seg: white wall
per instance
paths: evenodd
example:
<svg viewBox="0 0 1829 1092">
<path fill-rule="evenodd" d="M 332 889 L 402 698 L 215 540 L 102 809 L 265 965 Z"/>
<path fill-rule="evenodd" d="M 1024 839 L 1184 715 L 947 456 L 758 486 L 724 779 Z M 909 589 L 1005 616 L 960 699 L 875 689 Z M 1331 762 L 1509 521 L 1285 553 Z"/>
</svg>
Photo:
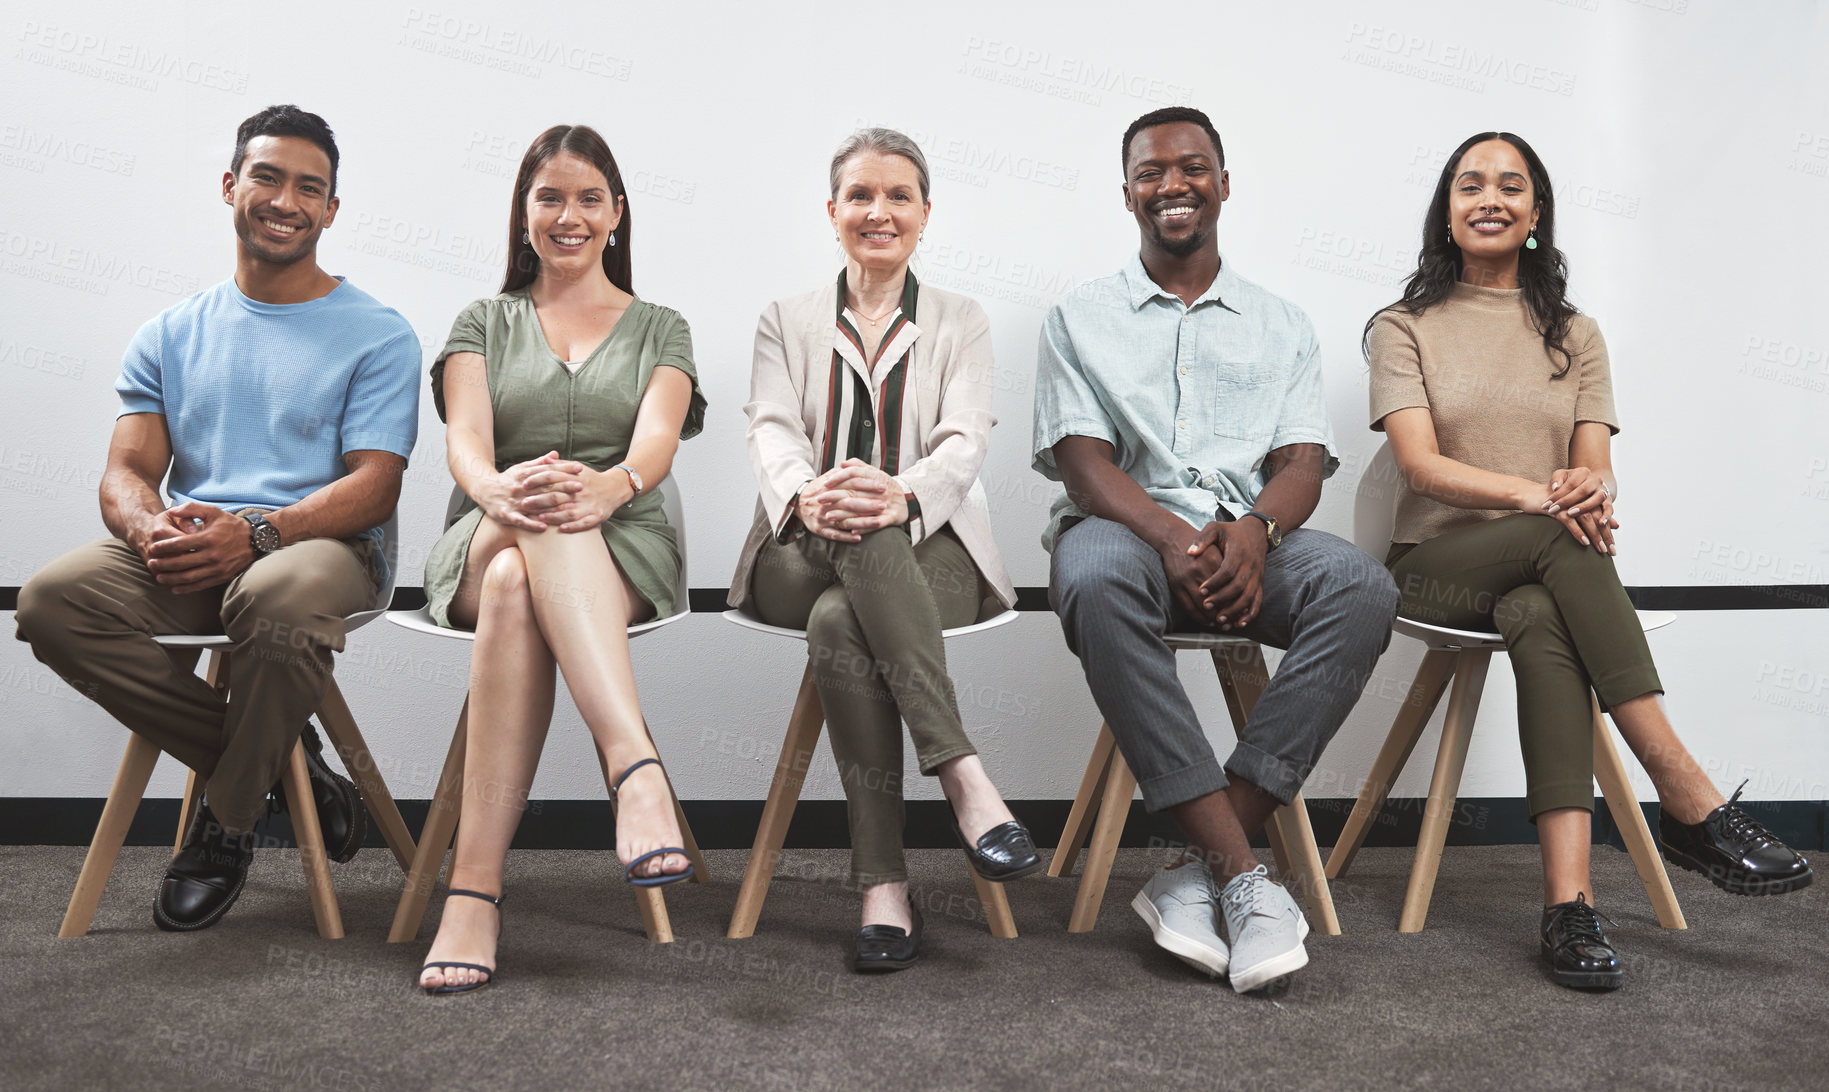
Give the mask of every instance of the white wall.
<svg viewBox="0 0 1829 1092">
<path fill-rule="evenodd" d="M 937 172 L 933 219 L 917 270 L 929 282 L 976 296 L 990 312 L 1003 371 L 986 482 L 999 539 L 1018 585 L 1047 582 L 1039 534 L 1053 488 L 1028 469 L 1034 342 L 1045 308 L 1074 281 L 1115 270 L 1137 242 L 1119 197 L 1118 138 L 1131 118 L 1163 104 L 1195 104 L 1212 114 L 1225 139 L 1234 192 L 1221 223 L 1222 249 L 1241 272 L 1304 306 L 1321 332 L 1342 468 L 1314 523 L 1350 537 L 1354 480 L 1373 454 L 1358 331 L 1412 264 L 1430 185 L 1448 151 L 1473 130 L 1509 128 L 1533 141 L 1555 178 L 1576 296 L 1608 334 L 1625 431 L 1615 445 L 1624 490 L 1621 571 L 1630 585 L 1829 583 L 1829 327 L 1821 268 L 1829 224 L 1829 13 L 1810 3 L 1538 0 L 1498 12 L 1445 3 L 1207 4 L 1155 15 L 1092 2 L 864 9 L 715 1 L 708 5 L 324 4 L 282 20 L 205 5 L 54 4 L 28 0 L 0 20 L 0 391 L 0 585 L 17 585 L 59 552 L 102 533 L 93 500 L 116 402 L 110 389 L 122 348 L 142 320 L 230 272 L 234 239 L 218 191 L 238 120 L 273 102 L 296 102 L 327 117 L 342 143 L 341 212 L 319 259 L 408 315 L 431 355 L 461 305 L 498 285 L 511 176 L 529 139 L 556 121 L 592 123 L 607 136 L 630 183 L 638 291 L 688 316 L 712 413 L 679 457 L 695 586 L 727 582 L 754 496 L 741 434 L 754 318 L 766 301 L 822 283 L 839 262 L 823 213 L 825 159 L 859 123 L 898 126 L 921 140 Z M 1652 639 L 1680 729 L 1726 789 L 1750 776 L 1749 799 L 1829 798 L 1829 611 L 1693 612 Z M 634 646 L 648 715 L 685 798 L 761 797 L 803 654 L 702 615 Z M 1039 614 L 952 652 L 969 721 L 1003 790 L 1014 798 L 1071 796 L 1098 718 L 1051 616 Z M 354 637 L 338 676 L 400 796 L 428 797 L 462 693 L 468 647 L 375 625 Z M 11 641 L 0 641 L 0 795 L 105 794 L 123 741 L 118 729 Z M 1353 794 L 1419 656 L 1401 637 L 1312 783 L 1314 796 Z M 427 398 L 401 515 L 409 583 L 436 537 L 447 491 L 441 428 Z M 1463 787 L 1467 795 L 1521 795 L 1509 674 L 1496 663 Z M 563 704 L 535 795 L 585 798 L 602 792 L 576 713 Z M 1187 656 L 1183 672 L 1224 738 L 1224 711 L 1205 662 Z M 821 760 L 808 795 L 841 795 Z M 1428 764 L 1419 760 L 1397 792 L 1421 793 Z M 180 782 L 167 762 L 153 791 L 176 795 Z"/>
</svg>

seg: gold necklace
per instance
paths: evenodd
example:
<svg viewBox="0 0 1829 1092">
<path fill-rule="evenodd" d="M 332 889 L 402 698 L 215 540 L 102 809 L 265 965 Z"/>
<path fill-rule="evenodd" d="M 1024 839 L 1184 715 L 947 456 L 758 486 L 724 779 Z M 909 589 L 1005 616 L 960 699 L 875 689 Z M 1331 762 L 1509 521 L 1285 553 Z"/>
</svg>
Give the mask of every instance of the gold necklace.
<svg viewBox="0 0 1829 1092">
<path fill-rule="evenodd" d="M 874 328 L 885 318 L 891 314 L 898 308 L 899 304 L 892 304 L 890 308 L 886 310 L 874 318 L 861 313 L 861 308 L 855 308 L 854 311 L 862 318 Z"/>
</svg>

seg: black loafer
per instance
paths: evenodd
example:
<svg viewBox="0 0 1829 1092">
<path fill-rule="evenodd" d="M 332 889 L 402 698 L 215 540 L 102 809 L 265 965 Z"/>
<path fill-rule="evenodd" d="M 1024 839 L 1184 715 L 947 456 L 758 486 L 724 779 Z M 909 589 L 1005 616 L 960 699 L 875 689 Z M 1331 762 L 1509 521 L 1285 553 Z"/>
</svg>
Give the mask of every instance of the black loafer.
<svg viewBox="0 0 1829 1092">
<path fill-rule="evenodd" d="M 323 745 L 314 727 L 308 722 L 300 737 L 305 748 L 307 768 L 326 852 L 331 860 L 341 863 L 352 859 L 362 846 L 366 833 L 366 812 L 359 789 L 348 779 L 332 771 L 322 758 Z M 270 790 L 270 801 L 275 812 L 288 812 L 289 808 L 283 778 Z"/>
<path fill-rule="evenodd" d="M 1702 874 L 1721 889 L 1737 895 L 1754 896 L 1785 893 L 1808 886 L 1814 879 L 1810 863 L 1774 836 L 1736 804 L 1745 786 L 1744 781 L 1729 800 L 1696 824 L 1681 824 L 1661 810 L 1659 818 L 1659 841 L 1662 854 L 1669 862 Z"/>
<path fill-rule="evenodd" d="M 852 969 L 860 973 L 870 973 L 896 971 L 908 968 L 918 959 L 923 926 L 921 914 L 911 901 L 912 931 L 906 931 L 899 927 L 875 924 L 862 927 L 856 935 Z"/>
<path fill-rule="evenodd" d="M 1024 877 L 1044 867 L 1029 832 L 1020 822 L 1012 820 L 993 827 L 978 839 L 976 846 L 968 842 L 955 821 L 954 827 L 955 835 L 964 848 L 971 868 L 981 878 L 994 882 L 1006 882 Z"/>
<path fill-rule="evenodd" d="M 155 924 L 165 931 L 193 931 L 211 926 L 229 910 L 244 888 L 252 856 L 254 834 L 232 835 L 226 832 L 204 802 L 199 804 L 183 845 L 166 870 L 159 887 L 153 912 Z"/>
<path fill-rule="evenodd" d="M 1615 950 L 1603 935 L 1598 914 L 1581 893 L 1576 900 L 1546 907 L 1541 920 L 1540 935 L 1543 955 L 1557 984 L 1572 988 L 1606 990 L 1618 988 L 1623 980 L 1622 966 Z"/>
</svg>

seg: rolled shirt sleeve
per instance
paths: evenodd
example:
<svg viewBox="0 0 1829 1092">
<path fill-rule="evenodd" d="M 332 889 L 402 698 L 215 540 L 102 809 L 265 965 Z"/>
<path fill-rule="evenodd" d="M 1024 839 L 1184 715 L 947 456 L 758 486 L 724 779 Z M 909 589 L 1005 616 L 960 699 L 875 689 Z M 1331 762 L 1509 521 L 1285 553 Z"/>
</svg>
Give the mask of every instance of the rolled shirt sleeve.
<svg viewBox="0 0 1829 1092">
<path fill-rule="evenodd" d="M 1105 440 L 1117 448 L 1119 440 L 1116 430 L 1079 362 L 1060 307 L 1056 305 L 1047 315 L 1039 337 L 1033 427 L 1033 468 L 1050 480 L 1061 481 L 1052 450 L 1061 439 L 1075 435 Z"/>
</svg>

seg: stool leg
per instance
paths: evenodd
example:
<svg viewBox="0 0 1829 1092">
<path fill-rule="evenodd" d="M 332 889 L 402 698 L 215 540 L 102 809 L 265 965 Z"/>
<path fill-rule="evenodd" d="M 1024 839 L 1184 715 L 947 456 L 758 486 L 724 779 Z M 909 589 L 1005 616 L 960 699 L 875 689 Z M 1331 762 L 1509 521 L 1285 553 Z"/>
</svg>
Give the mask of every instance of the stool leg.
<svg viewBox="0 0 1829 1092">
<path fill-rule="evenodd" d="M 1276 809 L 1266 830 L 1281 878 L 1302 893 L 1307 906 L 1326 935 L 1339 935 L 1341 930 L 1303 797 L 1299 791 L 1288 805 Z M 1215 648 L 1211 655 L 1234 723 L 1235 733 L 1241 736 L 1269 677 L 1261 646 L 1253 643 L 1247 652 L 1242 649 L 1230 656 Z"/>
<path fill-rule="evenodd" d="M 373 816 L 387 844 L 403 872 L 409 872 L 416 848 L 415 843 L 335 680 L 333 676 L 328 680 L 316 714 L 353 780 L 358 784 L 367 812 Z"/>
<path fill-rule="evenodd" d="M 1113 750 L 1110 767 L 1092 835 L 1085 868 L 1076 895 L 1068 926 L 1069 933 L 1091 932 L 1095 925 L 1136 784 L 1135 778 L 1120 752 Z"/>
<path fill-rule="evenodd" d="M 328 867 L 328 861 L 311 786 L 303 743 L 295 744 L 284 779 L 289 808 L 293 821 L 294 835 L 299 847 L 308 891 L 319 934 L 323 939 L 341 939 L 344 932 Z"/>
<path fill-rule="evenodd" d="M 188 770 L 185 790 L 182 800 L 173 851 L 174 858 L 182 848 L 188 830 L 191 824 L 195 809 L 202 793 L 202 785 L 195 770 Z"/>
<path fill-rule="evenodd" d="M 673 798 L 676 818 L 682 837 L 682 846 L 693 866 L 694 874 L 688 882 L 701 884 L 710 882 L 710 872 L 685 814 L 677 793 L 673 789 L 670 777 L 663 768 L 663 774 L 668 780 L 669 793 Z"/>
<path fill-rule="evenodd" d="M 1661 926 L 1666 929 L 1686 930 L 1686 924 L 1655 842 L 1629 782 L 1626 769 L 1601 712 L 1598 701 L 1592 701 L 1594 729 L 1594 764 L 1596 776 L 1609 809 L 1626 845 Z"/>
<path fill-rule="evenodd" d="M 1458 654 L 1454 683 L 1423 820 L 1415 858 L 1399 922 L 1399 932 L 1419 932 L 1424 925 L 1454 802 L 1457 796 L 1472 731 L 1491 655 L 1489 650 L 1462 650 Z"/>
<path fill-rule="evenodd" d="M 1344 827 L 1327 860 L 1326 876 L 1337 879 L 1349 869 L 1386 799 L 1393 783 L 1407 762 L 1436 707 L 1454 671 L 1455 652 L 1444 649 L 1435 649 L 1427 652 Z"/>
<path fill-rule="evenodd" d="M 410 942 L 416 938 L 431 895 L 436 886 L 460 816 L 467 740 L 467 722 L 469 699 L 467 694 L 425 823 L 419 836 L 388 938 L 390 943 Z"/>
<path fill-rule="evenodd" d="M 785 838 L 825 718 L 810 665 L 804 674 L 749 859 L 747 863 L 727 936 L 731 939 L 743 939 L 753 935 Z"/>
<path fill-rule="evenodd" d="M 1015 939 L 1018 933 L 1008 901 L 1004 884 L 987 880 L 973 872 L 972 876 L 992 936 L 1003 939 Z"/>
<path fill-rule="evenodd" d="M 58 933 L 59 938 L 79 937 L 88 931 L 123 843 L 160 753 L 156 746 L 137 733 L 131 734 Z"/>
<path fill-rule="evenodd" d="M 1078 855 L 1090 831 L 1106 782 L 1115 746 L 1115 738 L 1107 725 L 1102 723 L 1060 839 L 1050 862 L 1047 875 L 1057 877 L 1071 875 L 1077 862 Z"/>
</svg>

